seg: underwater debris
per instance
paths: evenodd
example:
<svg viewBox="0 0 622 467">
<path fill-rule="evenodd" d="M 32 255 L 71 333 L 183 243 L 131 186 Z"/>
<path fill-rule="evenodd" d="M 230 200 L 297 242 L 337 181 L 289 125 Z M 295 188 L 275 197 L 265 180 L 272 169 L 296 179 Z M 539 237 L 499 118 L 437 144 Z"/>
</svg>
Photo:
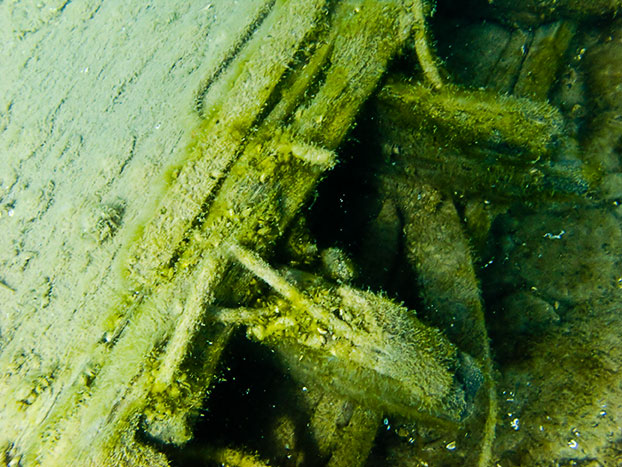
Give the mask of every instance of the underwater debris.
<svg viewBox="0 0 622 467">
<path fill-rule="evenodd" d="M 496 269 L 506 258 L 479 257 L 497 233 L 499 213 L 532 209 L 551 216 L 542 206 L 578 199 L 599 182 L 599 170 L 616 175 L 617 134 L 604 140 L 609 165 L 586 167 L 581 146 L 567 133 L 565 116 L 546 100 L 576 25 L 562 22 L 538 28 L 517 76 L 511 76 L 515 96 L 500 96 L 491 90 L 467 90 L 441 78 L 426 26 L 434 2 L 350 0 L 335 1 L 268 1 L 254 29 L 196 95 L 202 119 L 176 168 L 170 166 L 158 200 L 141 222 L 125 214 L 126 205 L 113 206 L 87 225 L 96 227 L 95 248 L 111 249 L 127 239 L 118 257 L 119 286 L 109 292 L 110 303 L 93 314 L 91 328 L 79 330 L 59 361 L 36 363 L 37 349 L 21 349 L 18 338 L 3 348 L 0 415 L 16 422 L 0 435 L 6 463 L 168 465 L 160 447 L 191 442 L 194 422 L 214 404 L 208 389 L 217 375 L 231 376 L 221 367 L 233 328 L 243 324 L 249 337 L 280 357 L 281 365 L 270 363 L 323 394 L 311 409 L 306 385 L 296 401 L 304 415 L 281 422 L 259 420 L 260 430 L 282 429 L 281 445 L 265 450 L 237 441 L 204 448 L 205 460 L 242 465 L 274 463 L 292 453 L 292 463 L 306 461 L 288 442 L 305 428 L 318 443 L 296 449 L 315 448 L 327 465 L 361 465 L 369 459 L 392 459 L 381 450 L 397 439 L 405 463 L 489 466 L 500 459 L 516 463 L 522 454 L 508 454 L 507 436 L 493 449 L 497 422 L 517 437 L 528 431 L 537 403 L 508 419 L 497 416 L 495 372 L 485 319 L 478 268 Z M 338 163 L 340 147 L 367 99 L 377 87 L 381 90 L 364 112 L 374 122 L 377 164 L 365 177 L 374 178 L 381 202 L 363 235 L 368 257 L 349 257 L 348 245 L 316 242 L 304 225 L 318 184 Z M 543 336 L 566 326 L 568 300 L 544 300 L 570 283 L 552 279 L 562 273 L 544 264 L 537 273 L 552 278 L 537 290 L 508 290 L 503 318 L 488 315 L 494 330 L 506 323 L 541 354 L 551 341 L 563 349 L 564 335 Z M 391 59 L 413 39 L 417 64 L 409 63 L 408 70 L 418 70 L 422 82 L 396 76 L 377 86 Z M 402 278 L 415 300 L 403 307 L 388 296 L 396 264 L 406 263 L 413 277 Z M 600 260 L 576 272 L 575 279 L 598 269 L 599 284 L 615 285 L 617 262 L 604 269 Z M 617 367 L 599 342 L 598 355 L 578 351 L 593 368 L 614 374 Z M 570 240 L 572 231 L 565 226 L 537 237 L 545 247 Z M 615 99 L 610 99 L 607 119 L 593 119 L 602 135 L 617 127 Z M 572 349 L 579 349 L 590 334 L 576 314 Z M 616 81 L 600 73 L 597 48 L 588 83 Z M 515 279 L 529 279 L 519 254 L 514 254 Z M 528 369 L 516 364 L 518 377 L 503 375 L 504 381 L 519 382 Z M 544 362 L 536 375 L 551 388 Z M 599 322 L 601 330 L 616 318 L 606 312 Z M 611 216 L 606 229 L 615 233 L 619 223 Z M 542 60 L 548 65 L 539 76 L 534 70 Z M 617 203 L 616 184 L 607 197 Z M 588 434 L 570 449 L 587 445 Z M 593 374 L 587 380 L 596 387 L 601 380 Z M 596 282 L 584 281 L 587 296 Z M 236 332 L 236 342 L 251 342 Z M 378 430 L 378 453 L 372 447 Z M 358 265 L 372 273 L 357 274 Z M 515 401 L 501 400 L 504 408 Z"/>
<path fill-rule="evenodd" d="M 213 313 L 216 320 L 231 324 L 246 325 L 250 337 L 274 347 L 290 369 L 302 379 L 336 392 L 364 406 L 388 413 L 417 417 L 424 415 L 455 421 L 463 420 L 472 410 L 473 399 L 481 383 L 481 375 L 474 362 L 467 356 L 460 357 L 457 349 L 445 339 L 440 331 L 426 326 L 417 320 L 414 313 L 384 297 L 344 285 L 330 285 L 319 277 L 296 270 L 276 271 L 255 254 L 238 246 L 231 246 L 233 257 L 269 285 L 281 296 L 262 299 L 263 308 L 218 310 Z M 460 381 L 465 375 L 469 375 L 469 381 Z"/>
<path fill-rule="evenodd" d="M 23 465 L 114 465 L 132 452 L 141 452 L 124 463 L 131 465 L 159 465 L 167 461 L 153 448 L 136 441 L 134 434 L 140 431 L 162 442 L 185 443 L 191 432 L 188 428 L 201 406 L 228 336 L 222 324 L 211 328 L 205 325 L 206 306 L 235 290 L 230 299 L 250 300 L 255 289 L 247 286 L 251 274 L 232 267 L 225 246 L 230 240 L 253 245 L 259 252 L 268 252 L 310 196 L 318 180 L 334 163 L 334 152 L 351 127 L 360 108 L 375 89 L 391 58 L 400 50 L 414 26 L 411 5 L 397 0 L 379 3 L 369 0 L 339 1 L 329 7 L 324 0 L 266 1 L 263 20 L 210 84 L 202 100 L 204 120 L 198 124 L 181 164 L 171 167 L 158 199 L 141 221 L 122 223 L 124 246 L 118 253 L 114 272 L 120 276 L 106 303 L 91 309 L 86 330 L 59 320 L 53 326 L 74 336 L 55 371 L 53 389 L 45 389 L 29 407 L 21 403 L 22 395 L 31 393 L 29 374 L 43 371 L 29 356 L 37 349 L 22 349 L 18 336 L 2 348 L 1 419 L 14 421 L 0 429 L 0 445 L 10 447 L 7 457 L 20 458 Z M 198 344 L 207 341 L 219 343 L 199 350 Z"/>
<path fill-rule="evenodd" d="M 589 186 L 582 163 L 576 156 L 577 144 L 564 134 L 564 121 L 558 110 L 546 103 L 508 96 L 502 96 L 488 90 L 467 90 L 448 85 L 436 92 L 423 84 L 401 80 L 391 81 L 380 91 L 377 98 L 379 139 L 386 159 L 396 161 L 408 170 L 416 172 L 418 177 L 447 191 L 488 197 L 489 199 L 526 198 L 537 194 L 544 195 L 585 194 Z M 556 160 L 560 154 L 564 154 L 564 160 Z"/>
</svg>

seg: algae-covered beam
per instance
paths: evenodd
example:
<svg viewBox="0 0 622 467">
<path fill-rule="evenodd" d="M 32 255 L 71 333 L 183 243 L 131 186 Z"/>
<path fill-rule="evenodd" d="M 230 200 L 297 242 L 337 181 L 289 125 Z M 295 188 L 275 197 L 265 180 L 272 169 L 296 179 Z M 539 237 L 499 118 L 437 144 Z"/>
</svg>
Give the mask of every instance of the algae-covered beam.
<svg viewBox="0 0 622 467">
<path fill-rule="evenodd" d="M 373 410 L 416 418 L 431 418 L 461 422 L 472 410 L 472 398 L 479 385 L 480 370 L 465 358 L 461 360 L 458 350 L 438 330 L 425 325 L 417 319 L 414 312 L 398 305 L 386 297 L 344 285 L 332 286 L 313 274 L 290 270 L 283 275 L 250 251 L 235 246 L 230 250 L 236 259 L 273 288 L 281 297 L 268 299 L 263 310 L 227 310 L 218 312 L 218 319 L 233 323 L 247 324 L 250 336 L 275 348 L 292 373 L 304 381 L 308 381 Z M 469 373 L 473 376 L 467 379 L 460 376 Z"/>
<path fill-rule="evenodd" d="M 417 168 L 419 176 L 441 187 L 450 176 L 452 184 L 446 188 L 452 191 L 471 194 L 478 193 L 493 199 L 519 199 L 531 196 L 566 195 L 584 194 L 594 177 L 593 172 L 577 158 L 578 144 L 565 134 L 564 121 L 559 111 L 548 103 L 510 96 L 501 96 L 489 90 L 470 90 L 448 85 L 436 91 L 421 83 L 412 83 L 406 80 L 393 80 L 383 87 L 377 98 L 379 130 L 378 134 L 385 154 L 396 159 L 403 157 L 410 159 L 409 165 Z"/>
</svg>

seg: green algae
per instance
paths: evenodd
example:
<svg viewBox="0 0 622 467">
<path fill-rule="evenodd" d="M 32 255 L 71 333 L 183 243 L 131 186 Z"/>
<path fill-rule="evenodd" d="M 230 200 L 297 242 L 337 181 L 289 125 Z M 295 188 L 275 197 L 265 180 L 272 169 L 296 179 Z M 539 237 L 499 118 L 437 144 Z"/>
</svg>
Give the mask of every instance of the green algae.
<svg viewBox="0 0 622 467">
<path fill-rule="evenodd" d="M 345 441 L 331 447 L 333 466 L 365 462 L 381 412 L 433 424 L 441 418 L 458 425 L 476 408 L 480 466 L 491 463 L 497 413 L 493 369 L 473 253 L 461 227 L 459 213 L 449 197 L 457 194 L 505 200 L 583 194 L 597 177 L 576 158 L 576 147 L 565 131 L 563 117 L 551 104 L 531 101 L 546 97 L 559 63 L 542 70 L 548 79 L 521 83 L 516 90 L 532 99 L 502 96 L 487 90 L 473 91 L 440 82 L 429 50 L 417 49 L 428 85 L 396 78 L 381 87 L 376 102 L 380 125 L 386 128 L 384 156 L 393 166 L 402 164 L 406 177 L 389 179 L 396 187 L 401 206 L 383 205 L 384 217 L 405 222 L 403 252 L 417 275 L 424 305 L 436 311 L 432 328 L 415 317 L 414 312 L 377 293 L 357 289 L 346 284 L 355 274 L 352 266 L 326 272 L 335 282 L 287 268 L 275 273 L 261 258 L 275 257 L 278 241 L 303 217 L 301 210 L 312 198 L 318 182 L 338 163 L 337 151 L 363 103 L 373 91 L 392 56 L 397 53 L 413 27 L 425 43 L 421 11 L 411 19 L 410 5 L 355 1 L 335 5 L 319 2 L 276 2 L 263 27 L 225 73 L 202 94 L 202 116 L 183 155 L 166 171 L 158 203 L 135 232 L 119 262 L 121 285 L 109 294 L 112 302 L 100 318 L 103 334 L 89 361 L 83 361 L 71 387 L 64 388 L 43 423 L 11 449 L 23 453 L 23 462 L 166 465 L 164 456 L 134 439 L 135 431 L 163 443 L 184 444 L 192 437 L 192 427 L 232 330 L 222 324 L 246 325 L 249 336 L 275 349 L 293 375 L 358 404 L 349 429 L 340 431 Z M 475 200 L 468 211 L 472 230 L 485 239 L 492 221 Z M 292 251 L 313 270 L 318 250 L 299 240 L 309 232 L 294 233 Z M 211 457 L 242 465 L 262 464 L 258 456 L 229 448 Z M 51 383 L 53 375 L 24 383 L 33 390 L 19 401 L 24 412 Z M 489 401 L 472 400 L 483 377 Z M 115 227 L 114 212 L 102 224 L 103 234 Z M 271 285 L 277 293 L 262 294 L 263 288 L 254 275 Z M 539 68 L 551 55 L 543 54 L 529 66 Z M 531 307 L 543 305 L 531 296 L 519 295 Z M 559 48 L 567 47 L 568 31 L 562 31 Z M 327 263 L 334 253 L 324 249 Z M 292 28 L 290 17 L 301 16 Z M 570 159 L 558 160 L 563 151 Z"/>
<path fill-rule="evenodd" d="M 393 146 L 382 148 L 390 155 L 409 154 L 426 179 L 442 185 L 444 180 L 452 179 L 451 189 L 467 193 L 478 193 L 493 198 L 523 198 L 535 194 L 583 194 L 588 190 L 589 170 L 581 162 L 572 159 L 576 144 L 565 134 L 563 118 L 559 111 L 547 103 L 497 94 L 487 90 L 468 90 L 453 86 L 447 86 L 436 92 L 422 84 L 399 80 L 387 84 L 378 95 L 377 103 L 383 139 Z M 568 160 L 552 163 L 561 151 Z"/>
</svg>

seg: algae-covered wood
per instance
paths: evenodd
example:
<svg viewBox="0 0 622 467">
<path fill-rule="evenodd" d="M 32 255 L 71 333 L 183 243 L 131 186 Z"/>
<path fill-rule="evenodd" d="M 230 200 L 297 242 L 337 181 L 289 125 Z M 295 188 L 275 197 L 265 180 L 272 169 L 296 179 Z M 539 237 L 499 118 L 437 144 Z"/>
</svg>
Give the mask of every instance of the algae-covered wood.
<svg viewBox="0 0 622 467">
<path fill-rule="evenodd" d="M 619 0 L 583 1 L 282 0 L 214 1 L 198 5 L 163 1 L 137 6 L 122 3 L 12 0 L 0 6 L 0 465 L 335 465 L 618 465 L 622 421 L 620 319 L 622 165 L 619 86 L 622 43 Z"/>
<path fill-rule="evenodd" d="M 395 53 L 410 34 L 414 22 L 408 5 L 398 2 L 349 1 L 330 3 L 315 1 L 214 2 L 199 6 L 167 3 L 132 7 L 120 2 L 50 4 L 44 10 L 18 3 L 2 4 L 3 39 L 2 124 L 2 275 L 0 439 L 8 465 L 146 465 L 167 464 L 164 456 L 133 440 L 137 428 L 168 442 L 184 442 L 189 436 L 186 417 L 199 407 L 228 332 L 216 323 L 203 330 L 205 308 L 214 300 L 223 281 L 244 280 L 241 271 L 230 272 L 229 244 L 241 243 L 266 253 L 308 196 L 319 177 L 336 162 L 333 153 Z M 192 345 L 195 339 L 201 340 L 201 359 Z M 253 289 L 235 292 L 243 298 Z"/>
</svg>

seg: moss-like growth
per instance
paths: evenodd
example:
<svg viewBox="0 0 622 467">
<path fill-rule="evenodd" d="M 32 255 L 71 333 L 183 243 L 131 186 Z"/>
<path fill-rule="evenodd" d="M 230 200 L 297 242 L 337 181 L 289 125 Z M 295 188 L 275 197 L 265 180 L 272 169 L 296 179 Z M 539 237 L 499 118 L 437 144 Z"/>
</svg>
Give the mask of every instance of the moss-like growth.
<svg viewBox="0 0 622 467">
<path fill-rule="evenodd" d="M 249 325 L 248 333 L 254 338 L 275 347 L 292 371 L 303 379 L 345 396 L 369 408 L 412 417 L 430 416 L 459 421 L 472 411 L 471 403 L 478 386 L 478 370 L 468 371 L 469 359 L 459 360 L 457 349 L 447 341 L 439 331 L 424 325 L 416 319 L 414 313 L 384 297 L 344 285 L 332 286 L 315 276 L 298 271 L 288 271 L 284 277 L 248 250 L 233 246 L 232 253 L 246 267 L 276 290 L 284 299 L 277 297 L 268 300 L 263 310 L 222 310 L 216 314 L 221 321 Z M 472 375 L 469 381 L 460 381 L 455 374 Z"/>
<path fill-rule="evenodd" d="M 523 198 L 535 194 L 584 194 L 588 187 L 582 163 L 572 158 L 575 144 L 564 135 L 564 122 L 558 110 L 545 103 L 537 103 L 530 100 L 499 95 L 487 90 L 466 90 L 453 86 L 446 86 L 439 91 L 434 91 L 425 85 L 399 80 L 388 83 L 378 95 L 379 132 L 386 158 L 413 158 L 412 162 L 401 164 L 416 167 L 419 176 L 439 186 L 445 186 L 448 190 L 466 193 L 476 193 L 494 198 Z M 566 160 L 554 162 L 561 150 L 565 154 Z M 446 186 L 445 180 L 451 180 L 451 186 Z"/>
</svg>

